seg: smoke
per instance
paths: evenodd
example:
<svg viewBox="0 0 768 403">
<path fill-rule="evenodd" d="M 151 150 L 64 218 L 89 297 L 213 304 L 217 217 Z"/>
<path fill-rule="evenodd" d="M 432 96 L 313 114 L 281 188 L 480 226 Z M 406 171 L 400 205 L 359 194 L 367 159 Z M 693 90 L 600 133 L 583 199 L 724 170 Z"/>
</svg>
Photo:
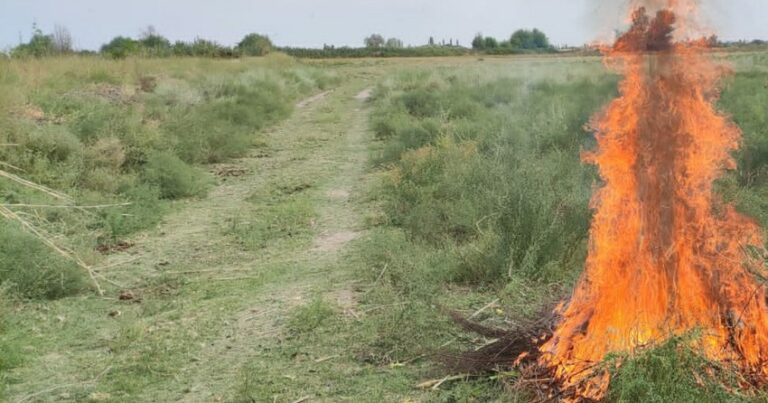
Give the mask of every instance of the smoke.
<svg viewBox="0 0 768 403">
<path fill-rule="evenodd" d="M 644 7 L 650 14 L 654 14 L 659 10 L 664 9 L 671 10 L 677 17 L 674 36 L 674 40 L 696 39 L 709 36 L 715 33 L 715 26 L 709 17 L 718 0 L 590 0 L 596 36 L 594 40 L 598 43 L 605 44 L 612 43 L 632 26 L 632 13 L 639 8 Z"/>
</svg>

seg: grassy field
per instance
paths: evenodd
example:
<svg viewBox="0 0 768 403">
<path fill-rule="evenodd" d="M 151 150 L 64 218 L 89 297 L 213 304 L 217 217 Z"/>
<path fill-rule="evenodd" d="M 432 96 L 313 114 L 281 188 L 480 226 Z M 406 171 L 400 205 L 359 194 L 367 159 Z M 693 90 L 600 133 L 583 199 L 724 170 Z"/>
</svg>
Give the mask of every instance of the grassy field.
<svg viewBox="0 0 768 403">
<path fill-rule="evenodd" d="M 606 71 L 598 58 L 544 56 L 315 61 L 302 63 L 276 54 L 267 58 L 224 61 L 189 59 L 107 61 L 85 58 L 0 62 L 0 169 L 67 194 L 78 206 L 114 206 L 90 209 L 54 208 L 74 204 L 0 177 L 0 203 L 39 230 L 41 236 L 70 251 L 95 272 L 105 295 L 98 294 L 84 269 L 49 248 L 17 222 L 3 220 L 0 232 L 0 397 L 8 401 L 294 402 L 299 401 L 410 402 L 529 401 L 524 391 L 509 387 L 517 378 L 515 371 L 455 379 L 434 387 L 418 388 L 420 383 L 455 375 L 440 362 L 490 341 L 461 330 L 447 316 L 453 310 L 488 325 L 510 328 L 567 294 L 583 267 L 590 216 L 589 199 L 597 181 L 595 169 L 581 163 L 579 153 L 594 143 L 583 127 L 592 115 L 617 94 L 618 77 Z M 768 53 L 727 54 L 736 73 L 726 81 L 720 105 L 745 131 L 745 147 L 738 157 L 741 166 L 718 185 L 723 195 L 768 227 Z M 693 372 L 708 365 L 677 341 L 629 360 L 615 375 L 609 398 L 617 402 L 760 401 L 765 395 L 736 393 L 728 376 L 701 381 Z"/>
</svg>

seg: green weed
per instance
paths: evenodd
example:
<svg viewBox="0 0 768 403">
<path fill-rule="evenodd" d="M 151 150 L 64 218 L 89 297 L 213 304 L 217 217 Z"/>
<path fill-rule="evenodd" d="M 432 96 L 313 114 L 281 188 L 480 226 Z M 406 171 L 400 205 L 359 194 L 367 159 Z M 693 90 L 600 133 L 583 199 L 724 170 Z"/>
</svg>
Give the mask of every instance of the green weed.
<svg viewBox="0 0 768 403">
<path fill-rule="evenodd" d="M 74 294 L 86 288 L 83 274 L 83 270 L 70 261 L 56 254 L 38 239 L 24 232 L 16 226 L 11 224 L 4 224 L 0 229 L 0 287 L 19 297 L 30 299 L 55 299 Z"/>
<path fill-rule="evenodd" d="M 160 190 L 160 197 L 166 199 L 177 199 L 189 197 L 198 197 L 202 196 L 206 193 L 208 182 L 201 172 L 197 169 L 188 165 L 172 153 L 160 151 L 149 155 L 147 162 L 144 168 L 143 179 L 146 183 L 156 187 Z"/>
</svg>

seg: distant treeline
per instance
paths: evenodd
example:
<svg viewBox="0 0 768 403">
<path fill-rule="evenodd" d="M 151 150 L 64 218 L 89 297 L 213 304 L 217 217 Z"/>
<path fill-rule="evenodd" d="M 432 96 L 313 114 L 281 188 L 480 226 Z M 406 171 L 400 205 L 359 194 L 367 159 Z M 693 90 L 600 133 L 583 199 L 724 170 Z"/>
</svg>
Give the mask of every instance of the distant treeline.
<svg viewBox="0 0 768 403">
<path fill-rule="evenodd" d="M 453 40 L 437 42 L 432 36 L 425 46 L 404 46 L 402 40 L 395 38 L 385 39 L 382 35 L 374 34 L 365 38 L 362 47 L 344 47 L 326 46 L 319 48 L 276 47 L 268 36 L 255 33 L 249 34 L 234 46 L 226 46 L 213 41 L 200 38 L 190 42 L 181 41 L 171 42 L 150 26 L 137 39 L 121 36 L 116 37 L 101 47 L 99 51 L 76 51 L 73 46 L 74 42 L 70 33 L 66 28 L 57 26 L 52 34 L 45 34 L 34 25 L 30 40 L 15 47 L 6 55 L 13 57 L 42 57 L 67 54 L 96 55 L 117 59 L 131 56 L 146 57 L 182 57 L 186 56 L 220 58 L 233 58 L 253 56 L 263 56 L 276 50 L 298 58 L 351 58 L 374 57 L 424 57 L 457 56 L 472 54 L 503 54 L 548 53 L 559 51 L 550 42 L 546 34 L 537 29 L 515 31 L 509 38 L 501 39 L 477 34 L 471 44 L 471 48 L 461 46 L 458 40 Z M 762 40 L 731 42 L 721 42 L 715 37 L 710 37 L 710 42 L 713 47 L 729 48 L 758 47 L 765 47 L 768 43 Z"/>
<path fill-rule="evenodd" d="M 457 56 L 466 55 L 472 53 L 471 49 L 455 46 L 431 46 L 427 45 L 416 47 L 380 47 L 376 48 L 366 47 L 355 48 L 349 47 L 333 47 L 327 46 L 321 49 L 315 48 L 305 48 L 283 47 L 277 48 L 277 50 L 286 54 L 299 58 L 352 58 L 375 57 L 424 57 Z"/>
<path fill-rule="evenodd" d="M 557 50 L 551 45 L 548 37 L 541 31 L 537 29 L 531 30 L 519 30 L 514 32 L 509 39 L 499 40 L 493 37 L 485 37 L 479 32 L 472 41 L 472 46 L 473 50 L 491 54 L 503 54 L 534 53 L 553 52 Z"/>
</svg>

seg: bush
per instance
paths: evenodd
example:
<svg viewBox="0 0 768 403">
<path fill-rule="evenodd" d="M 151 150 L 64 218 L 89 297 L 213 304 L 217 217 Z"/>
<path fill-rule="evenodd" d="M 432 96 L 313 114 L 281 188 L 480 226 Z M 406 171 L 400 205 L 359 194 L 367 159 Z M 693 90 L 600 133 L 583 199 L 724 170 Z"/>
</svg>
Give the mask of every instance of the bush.
<svg viewBox="0 0 768 403">
<path fill-rule="evenodd" d="M 375 161 L 390 168 L 379 192 L 385 202 L 383 208 L 390 223 L 404 229 L 414 239 L 438 249 L 455 263 L 443 266 L 447 280 L 476 283 L 496 283 L 511 277 L 551 281 L 574 278 L 584 261 L 590 217 L 590 185 L 595 179 L 594 170 L 580 163 L 579 152 L 589 138 L 581 126 L 613 91 L 611 86 L 576 81 L 565 83 L 544 82 L 523 87 L 519 81 L 504 79 L 489 83 L 469 83 L 452 76 L 444 82 L 417 74 L 403 74 L 398 85 L 400 89 L 377 101 L 372 120 L 373 128 L 384 143 L 377 152 Z"/>
<path fill-rule="evenodd" d="M 294 311 L 288 321 L 287 326 L 290 331 L 298 335 L 309 333 L 321 326 L 335 314 L 335 312 L 328 302 L 318 297 L 308 304 L 298 308 Z"/>
<path fill-rule="evenodd" d="M 5 223 L 0 227 L 0 285 L 19 297 L 31 299 L 55 299 L 75 294 L 85 288 L 85 281 L 84 272 L 73 263 L 52 251 L 38 239 L 24 232 L 16 226 Z"/>
<path fill-rule="evenodd" d="M 45 158 L 52 162 L 63 162 L 76 155 L 82 153 L 83 147 L 79 139 L 69 131 L 66 127 L 50 125 L 46 125 L 30 131 L 27 138 L 24 143 L 24 147 L 38 157 Z"/>
<path fill-rule="evenodd" d="M 101 47 L 101 53 L 116 59 L 121 59 L 138 53 L 140 49 L 140 43 L 134 39 L 118 36 L 113 39 L 108 43 Z"/>
<path fill-rule="evenodd" d="M 700 402 L 704 403 L 737 402 L 748 402 L 754 400 L 740 397 L 727 393 L 723 386 L 729 387 L 733 390 L 740 389 L 737 377 L 726 368 L 716 368 L 714 364 L 708 362 L 689 347 L 688 337 L 674 339 L 664 345 L 633 357 L 625 357 L 621 366 L 614 366 L 608 398 L 609 401 L 620 403 L 641 402 L 657 403 L 676 402 Z"/>
<path fill-rule="evenodd" d="M 253 34 L 246 35 L 238 44 L 236 48 L 242 55 L 251 56 L 264 56 L 272 51 L 273 45 L 269 37 L 263 35 L 252 33 Z"/>
<path fill-rule="evenodd" d="M 124 237 L 139 231 L 153 227 L 160 221 L 167 209 L 160 201 L 160 193 L 159 188 L 144 184 L 133 186 L 120 190 L 119 199 L 132 203 L 127 206 L 123 206 L 102 210 L 100 217 L 100 226 L 104 228 L 105 234 L 98 242 L 102 244 L 109 244 L 120 240 Z"/>
<path fill-rule="evenodd" d="M 193 105 L 185 108 L 170 119 L 163 127 L 164 132 L 175 138 L 178 155 L 187 163 L 206 163 L 219 162 L 229 158 L 243 155 L 253 144 L 257 131 L 288 116 L 292 109 L 292 98 L 276 83 L 261 79 L 246 83 L 229 83 L 217 86 L 210 89 L 208 102 L 198 105 Z"/>
<path fill-rule="evenodd" d="M 160 191 L 160 197 L 164 199 L 177 199 L 186 197 L 201 196 L 206 193 L 208 185 L 203 173 L 199 170 L 186 164 L 174 154 L 166 151 L 159 151 L 149 155 L 146 165 L 144 168 L 143 178 L 146 183 L 157 187 Z"/>
</svg>

